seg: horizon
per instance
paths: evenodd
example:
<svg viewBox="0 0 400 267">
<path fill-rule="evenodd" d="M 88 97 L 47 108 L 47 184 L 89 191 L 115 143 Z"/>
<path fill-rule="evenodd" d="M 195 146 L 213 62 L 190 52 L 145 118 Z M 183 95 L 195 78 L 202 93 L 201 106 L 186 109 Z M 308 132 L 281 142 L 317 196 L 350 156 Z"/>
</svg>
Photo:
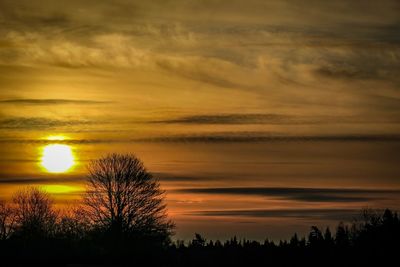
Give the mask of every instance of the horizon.
<svg viewBox="0 0 400 267">
<path fill-rule="evenodd" d="M 209 239 L 225 240 L 233 236 L 261 241 L 267 238 L 274 240 L 288 239 L 296 232 L 300 236 L 307 235 L 310 225 L 334 228 L 339 221 L 349 222 L 364 208 L 400 210 L 400 203 L 400 75 L 399 0 L 386 0 L 377 2 L 343 1 L 328 3 L 309 1 L 300 4 L 295 1 L 155 1 L 148 3 L 141 1 L 45 1 L 38 3 L 21 0 L 0 0 L 0 154 L 0 199 L 8 200 L 15 191 L 24 186 L 39 186 L 49 193 L 61 209 L 79 202 L 84 189 L 87 162 L 111 153 L 132 153 L 139 157 L 165 190 L 169 217 L 177 224 L 175 239 L 191 240 L 196 232 Z"/>
</svg>

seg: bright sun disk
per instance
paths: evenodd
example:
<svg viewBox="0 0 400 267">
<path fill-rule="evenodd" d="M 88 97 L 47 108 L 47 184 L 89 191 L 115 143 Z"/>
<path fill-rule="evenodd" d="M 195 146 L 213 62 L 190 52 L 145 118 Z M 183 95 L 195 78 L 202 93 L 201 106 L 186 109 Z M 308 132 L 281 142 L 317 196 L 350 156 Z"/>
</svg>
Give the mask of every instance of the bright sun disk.
<svg viewBox="0 0 400 267">
<path fill-rule="evenodd" d="M 48 172 L 57 173 L 65 172 L 69 170 L 75 163 L 73 154 L 70 146 L 62 144 L 52 144 L 46 145 L 43 149 L 43 155 L 41 159 L 41 164 Z"/>
</svg>

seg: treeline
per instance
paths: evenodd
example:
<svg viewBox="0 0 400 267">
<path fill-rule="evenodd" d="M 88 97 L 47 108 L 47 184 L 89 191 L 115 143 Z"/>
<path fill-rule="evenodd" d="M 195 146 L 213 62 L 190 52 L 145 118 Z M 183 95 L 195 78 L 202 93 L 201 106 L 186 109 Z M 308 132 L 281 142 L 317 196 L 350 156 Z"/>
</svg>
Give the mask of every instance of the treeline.
<svg viewBox="0 0 400 267">
<path fill-rule="evenodd" d="M 50 195 L 38 188 L 31 187 L 23 189 L 15 193 L 10 202 L 0 202 L 0 265 L 23 263 L 80 264 L 104 265 L 153 266 L 317 266 L 388 266 L 390 261 L 397 262 L 400 249 L 400 223 L 397 213 L 387 210 L 383 211 L 364 210 L 359 220 L 347 225 L 341 222 L 333 232 L 328 228 L 323 230 L 313 225 L 308 236 L 299 238 L 296 234 L 289 240 L 276 243 L 271 241 L 260 242 L 233 238 L 224 242 L 207 240 L 197 233 L 193 240 L 187 243 L 180 241 L 171 242 L 174 226 L 167 216 L 166 206 L 163 200 L 164 192 L 157 181 L 144 167 L 142 162 L 133 155 L 112 154 L 91 162 L 88 167 L 89 172 L 86 184 L 87 191 L 82 195 L 82 201 L 72 209 L 61 211 L 56 210 Z"/>
<path fill-rule="evenodd" d="M 371 210 L 363 210 L 359 219 L 350 224 L 339 223 L 333 232 L 330 228 L 322 229 L 312 226 L 307 237 L 299 237 L 296 233 L 288 240 L 274 242 L 267 239 L 263 242 L 233 238 L 222 242 L 218 240 L 208 240 L 196 233 L 194 239 L 188 242 L 178 240 L 173 242 L 159 236 L 132 232 L 128 235 L 122 235 L 110 228 L 101 228 L 86 212 L 83 205 L 68 211 L 61 212 L 56 210 L 49 195 L 37 188 L 26 188 L 16 193 L 11 203 L 0 203 L 0 258 L 6 261 L 32 263 L 37 262 L 59 264 L 73 263 L 102 264 L 118 264 L 156 266 L 290 266 L 298 265 L 320 266 L 380 266 L 391 259 L 397 259 L 400 247 L 400 222 L 398 214 L 388 209 L 383 211 Z"/>
<path fill-rule="evenodd" d="M 207 240 L 199 234 L 195 234 L 195 238 L 186 244 L 181 241 L 174 242 L 169 250 L 173 253 L 174 266 L 398 266 L 400 249 L 400 221 L 397 213 L 387 209 L 383 211 L 368 209 L 360 211 L 360 218 L 349 224 L 339 223 L 333 233 L 329 227 L 323 230 L 311 225 L 308 236 L 299 238 L 296 233 L 288 240 L 282 240 L 278 242 L 274 242 L 267 239 L 263 242 L 248 240 L 239 240 L 235 237 L 223 242 L 219 241 Z"/>
</svg>

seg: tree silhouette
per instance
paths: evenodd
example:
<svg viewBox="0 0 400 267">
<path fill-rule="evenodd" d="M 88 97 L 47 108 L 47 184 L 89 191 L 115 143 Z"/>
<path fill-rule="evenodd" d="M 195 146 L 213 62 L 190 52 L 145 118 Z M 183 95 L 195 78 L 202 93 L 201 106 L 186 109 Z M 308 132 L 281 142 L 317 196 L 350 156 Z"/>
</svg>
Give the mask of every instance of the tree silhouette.
<svg viewBox="0 0 400 267">
<path fill-rule="evenodd" d="M 311 230 L 309 234 L 309 245 L 312 247 L 320 248 L 320 247 L 323 243 L 324 239 L 322 233 L 317 226 L 311 226 Z"/>
<path fill-rule="evenodd" d="M 197 233 L 195 233 L 195 238 L 192 240 L 190 245 L 194 247 L 204 247 L 206 243 L 206 239 L 199 234 Z"/>
<path fill-rule="evenodd" d="M 17 236 L 27 239 L 38 238 L 46 238 L 50 236 L 54 233 L 56 220 L 57 220 L 57 214 L 53 208 L 53 202 L 48 194 L 40 189 L 33 187 L 28 187 L 17 192 L 13 197 L 13 203 L 15 206 L 14 215 L 15 213 L 15 229 Z"/>
<path fill-rule="evenodd" d="M 334 240 L 332 236 L 332 234 L 329 227 L 327 227 L 324 234 L 324 238 L 325 246 L 328 247 L 328 248 L 333 246 L 334 244 Z"/>
<path fill-rule="evenodd" d="M 297 233 L 295 233 L 291 238 L 289 244 L 293 247 L 297 247 L 299 245 L 299 241 Z"/>
<path fill-rule="evenodd" d="M 342 248 L 346 248 L 350 245 L 350 241 L 349 232 L 348 226 L 344 225 L 343 221 L 342 223 L 341 221 L 337 227 L 336 233 L 335 240 L 337 246 Z"/>
<path fill-rule="evenodd" d="M 84 198 L 84 202 L 90 219 L 95 228 L 111 235 L 109 236 L 117 239 L 124 238 L 153 237 L 163 241 L 167 241 L 172 233 L 173 223 L 167 218 L 166 209 L 164 202 L 164 191 L 160 189 L 159 183 L 145 168 L 142 162 L 135 156 L 131 154 L 112 154 L 93 161 L 88 166 L 87 190 Z"/>
</svg>

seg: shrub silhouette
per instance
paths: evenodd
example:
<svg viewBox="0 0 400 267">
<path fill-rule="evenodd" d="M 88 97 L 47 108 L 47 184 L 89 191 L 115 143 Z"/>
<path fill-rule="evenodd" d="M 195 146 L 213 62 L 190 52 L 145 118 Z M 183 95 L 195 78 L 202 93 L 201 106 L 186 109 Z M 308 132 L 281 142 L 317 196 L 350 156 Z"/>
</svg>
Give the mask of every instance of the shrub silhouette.
<svg viewBox="0 0 400 267">
<path fill-rule="evenodd" d="M 142 162 L 134 155 L 112 154 L 96 160 L 92 161 L 88 167 L 89 174 L 87 180 L 87 190 L 83 200 L 89 217 L 94 228 L 109 237 L 117 241 L 130 239 L 135 240 L 142 239 L 151 240 L 159 242 L 168 242 L 174 225 L 167 217 L 164 201 L 164 191 L 160 189 L 159 183 L 145 168 Z"/>
</svg>

